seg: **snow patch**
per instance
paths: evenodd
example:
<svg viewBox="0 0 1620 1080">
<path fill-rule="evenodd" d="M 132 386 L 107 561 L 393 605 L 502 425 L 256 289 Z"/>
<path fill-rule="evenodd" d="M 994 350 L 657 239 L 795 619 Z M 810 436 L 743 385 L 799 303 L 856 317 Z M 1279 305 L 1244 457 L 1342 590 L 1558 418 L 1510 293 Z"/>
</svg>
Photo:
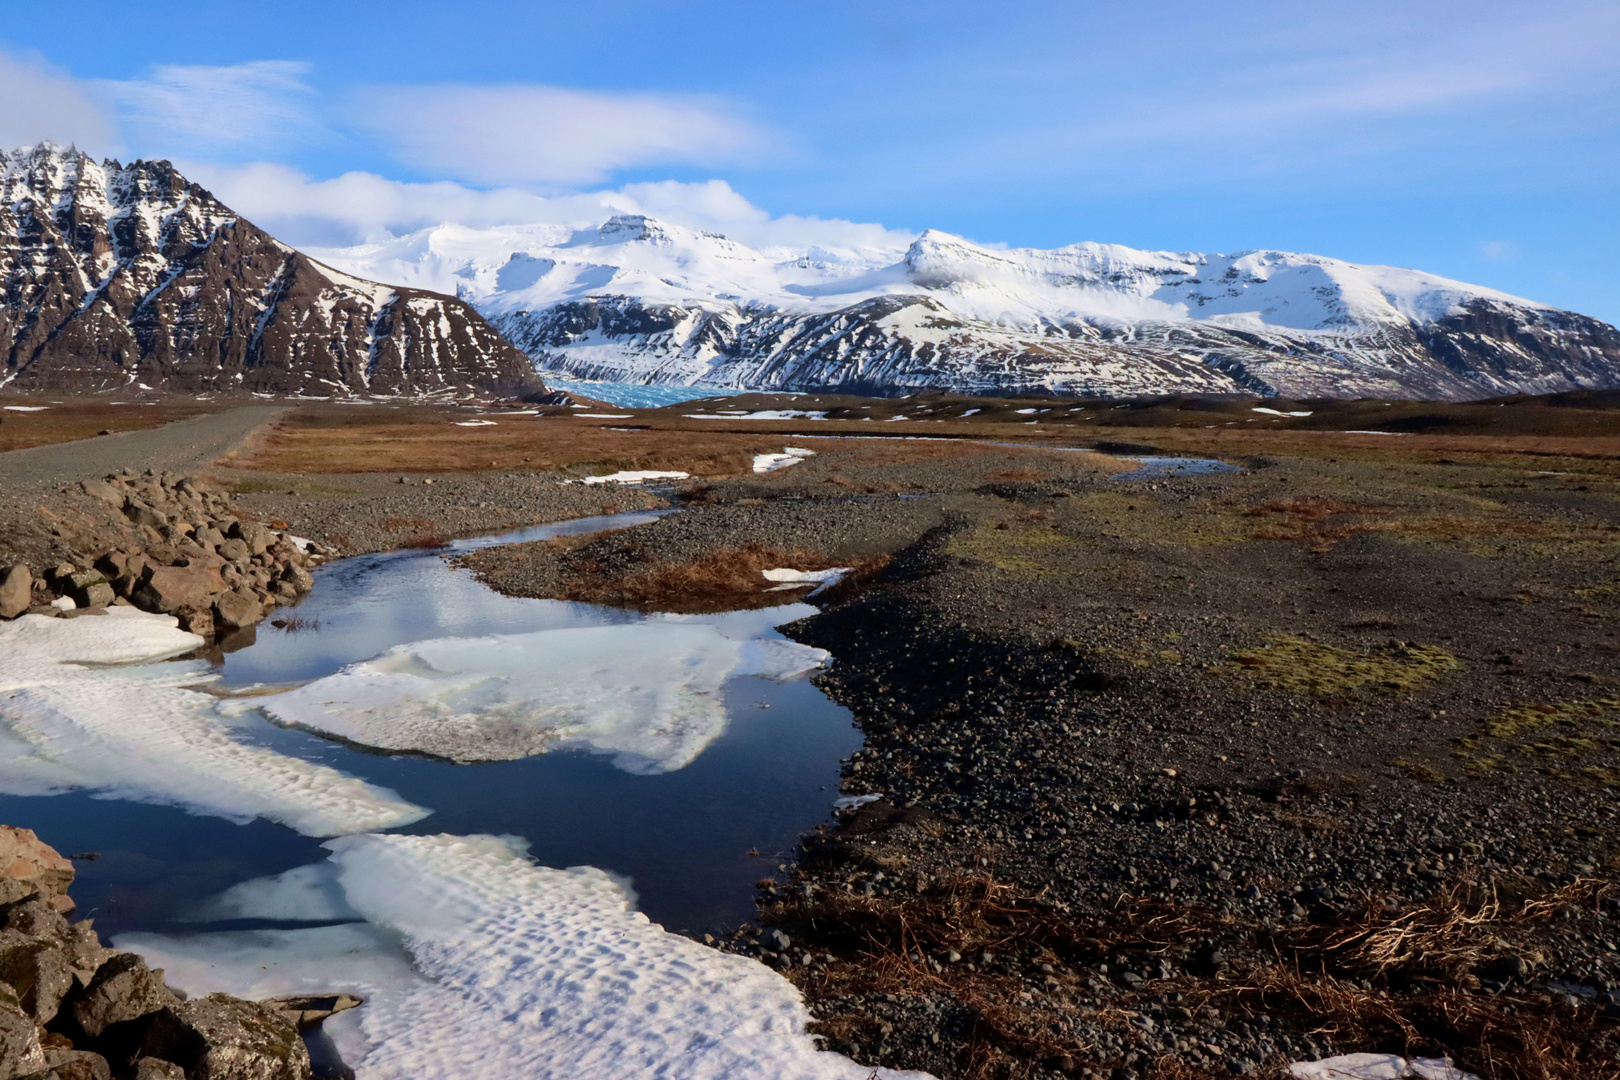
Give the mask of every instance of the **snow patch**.
<svg viewBox="0 0 1620 1080">
<path fill-rule="evenodd" d="M 1408 1060 L 1392 1054 L 1356 1053 L 1310 1062 L 1293 1063 L 1289 1071 L 1296 1080 L 1407 1080 L 1479 1080 L 1475 1075 L 1461 1071 L 1446 1058 L 1420 1058 Z"/>
<path fill-rule="evenodd" d="M 1282 411 L 1266 407 L 1255 407 L 1250 410 L 1257 413 L 1281 417 L 1294 417 L 1298 418 L 1307 417 L 1313 415 L 1313 411 Z"/>
<path fill-rule="evenodd" d="M 816 453 L 812 450 L 804 448 L 786 447 L 782 453 L 770 453 L 754 455 L 752 469 L 754 473 L 764 473 L 795 465 Z"/>
<path fill-rule="evenodd" d="M 818 1048 L 806 1029 L 810 1018 L 793 984 L 763 965 L 669 933 L 632 909 L 622 886 L 595 868 L 553 869 L 532 864 L 514 837 L 361 835 L 330 841 L 334 874 L 346 903 L 368 923 L 300 930 L 228 932 L 181 937 L 123 934 L 113 942 L 164 968 L 169 981 L 193 994 L 220 991 L 252 998 L 316 990 L 359 992 L 367 1002 L 324 1025 L 348 1063 L 368 1080 L 649 1080 L 674 1076 L 695 1080 L 926 1080 L 925 1074 L 875 1070 Z M 264 890 L 284 896 L 284 881 L 270 878 Z"/>
<path fill-rule="evenodd" d="M 783 568 L 767 569 L 762 571 L 762 575 L 766 580 L 777 583 L 774 588 L 780 590 L 797 588 L 809 584 L 815 584 L 816 588 L 807 596 L 814 596 L 839 583 L 852 572 L 852 568 L 845 567 L 811 571 Z"/>
<path fill-rule="evenodd" d="M 637 484 L 648 480 L 669 479 L 687 479 L 690 474 L 680 471 L 621 471 L 616 473 L 582 478 L 563 482 L 568 483 L 581 483 L 589 485 L 612 483 Z"/>
<path fill-rule="evenodd" d="M 203 645 L 203 639 L 179 630 L 175 618 L 114 606 L 103 615 L 64 619 L 29 614 L 0 625 L 0 792 L 35 796 L 86 787 L 129 800 L 170 804 L 238 821 L 264 816 L 308 835 L 324 836 L 390 827 L 418 820 L 429 812 L 399 799 L 391 792 L 320 765 L 233 740 L 212 696 L 190 688 L 213 678 L 204 662 L 158 663 Z"/>
</svg>

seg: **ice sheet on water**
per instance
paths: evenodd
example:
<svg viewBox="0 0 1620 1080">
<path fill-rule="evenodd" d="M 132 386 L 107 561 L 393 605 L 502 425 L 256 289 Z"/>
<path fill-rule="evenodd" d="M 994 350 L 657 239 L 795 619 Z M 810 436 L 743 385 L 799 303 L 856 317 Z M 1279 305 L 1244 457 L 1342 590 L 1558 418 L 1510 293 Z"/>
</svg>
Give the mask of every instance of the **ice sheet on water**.
<svg viewBox="0 0 1620 1080">
<path fill-rule="evenodd" d="M 809 1017 L 793 984 L 763 965 L 666 932 L 632 910 L 616 882 L 596 868 L 553 869 L 532 865 L 514 840 L 490 837 L 368 835 L 347 837 L 328 843 L 346 901 L 370 923 L 296 931 L 203 934 L 182 938 L 124 934 L 115 945 L 141 953 L 175 984 L 193 993 L 221 991 L 252 997 L 311 990 L 354 990 L 368 1000 L 325 1025 L 348 1064 L 367 1080 L 638 1080 L 677 1075 L 686 1080 L 867 1080 L 874 1071 L 816 1047 L 806 1028 Z M 876 1071 L 877 1077 L 923 1079 L 923 1074 Z"/>
<path fill-rule="evenodd" d="M 212 677 L 202 662 L 156 663 L 196 648 L 203 640 L 178 629 L 175 618 L 115 607 L 104 615 L 65 619 L 31 615 L 0 625 L 0 792 L 34 795 L 87 787 L 134 800 L 167 803 L 235 820 L 264 816 L 310 835 L 324 836 L 393 826 L 422 818 L 427 813 L 389 792 L 320 765 L 237 741 L 214 709 L 215 698 L 192 688 Z"/>
<path fill-rule="evenodd" d="M 329 862 L 293 868 L 281 874 L 238 884 L 203 902 L 188 914 L 187 921 L 200 923 L 240 919 L 258 919 L 280 921 L 333 921 L 356 920 L 361 917 L 347 903 L 333 866 Z"/>
<path fill-rule="evenodd" d="M 638 484 L 647 480 L 668 479 L 686 479 L 690 474 L 680 471 L 643 471 L 625 471 L 567 481 L 564 483 L 582 483 L 588 485 L 611 483 Z"/>
<path fill-rule="evenodd" d="M 782 680 L 815 669 L 829 654 L 753 630 L 737 634 L 726 622 L 655 618 L 641 623 L 561 629 L 470 638 L 442 638 L 406 644 L 285 693 L 234 702 L 236 711 L 257 707 L 274 720 L 380 749 L 425 753 L 461 762 L 516 759 L 558 748 L 578 748 L 612 754 L 617 767 L 636 773 L 665 772 L 686 766 L 724 729 L 728 717 L 718 691 L 731 676 L 759 675 Z"/>
</svg>

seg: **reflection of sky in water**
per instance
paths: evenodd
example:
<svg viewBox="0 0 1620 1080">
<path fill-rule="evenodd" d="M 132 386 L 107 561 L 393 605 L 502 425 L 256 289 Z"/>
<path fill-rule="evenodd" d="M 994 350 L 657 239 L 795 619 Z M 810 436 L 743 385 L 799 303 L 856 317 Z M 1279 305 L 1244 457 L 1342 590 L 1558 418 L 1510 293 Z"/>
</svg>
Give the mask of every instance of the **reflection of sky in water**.
<svg viewBox="0 0 1620 1080">
<path fill-rule="evenodd" d="M 1214 459 L 1166 456 L 1145 456 L 1124 459 L 1140 463 L 1141 467 L 1135 470 L 1114 475 L 1112 480 L 1133 480 L 1165 476 L 1202 475 L 1243 471 L 1240 467 Z"/>
<path fill-rule="evenodd" d="M 222 676 L 225 685 L 301 682 L 332 673 L 344 665 L 373 657 L 396 645 L 433 638 L 513 633 L 630 622 L 642 617 L 634 613 L 582 604 L 505 597 L 479 583 L 469 571 L 449 567 L 443 550 L 411 550 L 352 557 L 315 570 L 316 590 L 295 608 L 279 610 L 273 618 L 297 620 L 291 632 L 261 623 L 254 646 L 226 655 Z M 496 538 L 455 542 L 446 550 L 455 553 L 506 542 L 521 542 L 651 521 L 658 512 L 583 519 L 523 530 Z"/>
<path fill-rule="evenodd" d="M 551 866 L 594 865 L 631 879 L 648 916 L 672 928 L 698 930 L 739 922 L 752 915 L 752 882 L 791 853 L 800 833 L 824 820 L 837 793 L 839 762 L 861 745 L 848 711 L 830 702 L 808 682 L 734 676 L 721 690 L 729 725 L 691 764 L 669 773 L 643 777 L 623 772 L 604 755 L 554 752 L 520 760 L 465 766 L 412 756 L 385 756 L 270 724 L 253 712 L 232 722 L 232 739 L 331 767 L 389 789 L 434 813 L 402 832 L 524 836 L 536 861 Z M 409 551 L 345 559 L 316 570 L 317 588 L 300 606 L 277 613 L 318 627 L 290 632 L 263 625 L 256 644 L 225 656 L 223 683 L 229 685 L 302 683 L 405 643 L 427 639 L 633 623 L 648 616 L 590 605 L 504 597 L 447 564 L 442 551 Z M 165 806 L 142 805 L 80 792 L 45 798 L 0 796 L 0 821 L 31 828 L 64 852 L 98 851 L 103 858 L 80 863 L 74 895 L 105 933 L 169 929 L 190 904 L 231 884 L 322 860 L 321 842 L 260 819 L 243 826 Z M 815 612 L 799 603 L 782 608 L 692 617 L 738 637 L 769 634 L 774 625 Z M 652 520 L 648 513 L 569 522 L 500 537 L 502 541 L 537 539 Z M 456 543 L 451 551 L 491 545 L 488 539 Z"/>
</svg>

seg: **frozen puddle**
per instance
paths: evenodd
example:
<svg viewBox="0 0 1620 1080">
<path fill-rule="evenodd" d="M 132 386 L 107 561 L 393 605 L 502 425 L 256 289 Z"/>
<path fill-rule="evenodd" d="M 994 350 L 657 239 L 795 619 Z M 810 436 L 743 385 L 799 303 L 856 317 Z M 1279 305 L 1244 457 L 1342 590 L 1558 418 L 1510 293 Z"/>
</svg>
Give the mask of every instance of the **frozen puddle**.
<svg viewBox="0 0 1620 1080">
<path fill-rule="evenodd" d="M 368 998 L 366 1006 L 328 1021 L 325 1028 L 360 1080 L 464 1080 L 468 1077 L 626 1080 L 675 1076 L 697 1080 L 861 1080 L 921 1075 L 870 1069 L 817 1047 L 805 1029 L 809 1018 L 795 987 L 762 964 L 712 950 L 665 931 L 634 911 L 620 883 L 593 867 L 561 870 L 535 866 L 511 840 L 493 837 L 363 835 L 330 841 L 331 864 L 303 870 L 290 887 L 286 875 L 237 887 L 220 911 L 272 912 L 281 919 L 315 921 L 348 910 L 366 921 L 311 929 L 208 932 L 188 937 L 124 935 L 115 944 L 141 953 L 181 986 L 253 997 L 313 990 L 353 990 Z"/>
<path fill-rule="evenodd" d="M 202 662 L 157 663 L 196 648 L 202 639 L 177 629 L 175 618 L 115 607 L 105 615 L 65 619 L 26 615 L 0 627 L 0 792 L 23 795 L 48 794 L 89 787 L 120 798 L 172 804 L 241 821 L 262 815 L 309 835 L 328 836 L 400 825 L 424 817 L 429 811 L 401 800 L 393 793 L 317 764 L 239 741 L 215 709 L 216 698 L 193 688 L 215 678 Z"/>
<path fill-rule="evenodd" d="M 728 716 L 717 694 L 725 680 L 742 674 L 782 680 L 820 667 L 828 653 L 789 641 L 765 637 L 771 626 L 733 617 L 717 625 L 665 616 L 637 624 L 552 630 L 477 638 L 445 638 L 407 644 L 281 695 L 246 698 L 226 708 L 257 708 L 279 722 L 383 750 L 420 752 L 460 762 L 506 760 L 558 749 L 585 749 L 613 755 L 616 766 L 638 774 L 672 770 L 688 765 L 723 730 Z"/>
</svg>

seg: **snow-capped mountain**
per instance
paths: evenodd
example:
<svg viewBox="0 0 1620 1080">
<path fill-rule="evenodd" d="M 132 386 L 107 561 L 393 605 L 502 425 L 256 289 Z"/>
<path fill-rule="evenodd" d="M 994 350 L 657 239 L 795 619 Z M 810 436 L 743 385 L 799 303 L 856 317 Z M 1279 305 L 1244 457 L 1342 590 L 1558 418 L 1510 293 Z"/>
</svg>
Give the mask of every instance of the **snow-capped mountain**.
<svg viewBox="0 0 1620 1080">
<path fill-rule="evenodd" d="M 98 163 L 79 151 L 46 144 L 0 154 L 0 354 L 6 358 L 0 384 L 35 390 L 96 391 L 135 384 L 181 391 L 236 389 L 321 395 L 414 394 L 433 392 L 531 392 L 543 388 L 530 362 L 463 300 L 430 292 L 377 284 L 326 267 L 268 236 L 163 162 Z"/>
<path fill-rule="evenodd" d="M 540 225 L 475 230 L 446 224 L 381 244 L 319 252 L 320 257 L 351 272 L 422 288 L 457 291 L 545 369 L 584 378 L 774 389 L 891 393 L 931 387 L 977 392 L 1031 391 L 1110 396 L 1179 392 L 1454 398 L 1620 386 L 1620 332 L 1603 322 L 1498 292 L 1416 271 L 1269 250 L 1226 255 L 1140 251 L 1116 245 L 1082 243 L 1053 250 L 995 250 L 937 231 L 925 232 L 905 248 L 761 249 L 636 215 L 620 215 L 593 229 Z"/>
</svg>

